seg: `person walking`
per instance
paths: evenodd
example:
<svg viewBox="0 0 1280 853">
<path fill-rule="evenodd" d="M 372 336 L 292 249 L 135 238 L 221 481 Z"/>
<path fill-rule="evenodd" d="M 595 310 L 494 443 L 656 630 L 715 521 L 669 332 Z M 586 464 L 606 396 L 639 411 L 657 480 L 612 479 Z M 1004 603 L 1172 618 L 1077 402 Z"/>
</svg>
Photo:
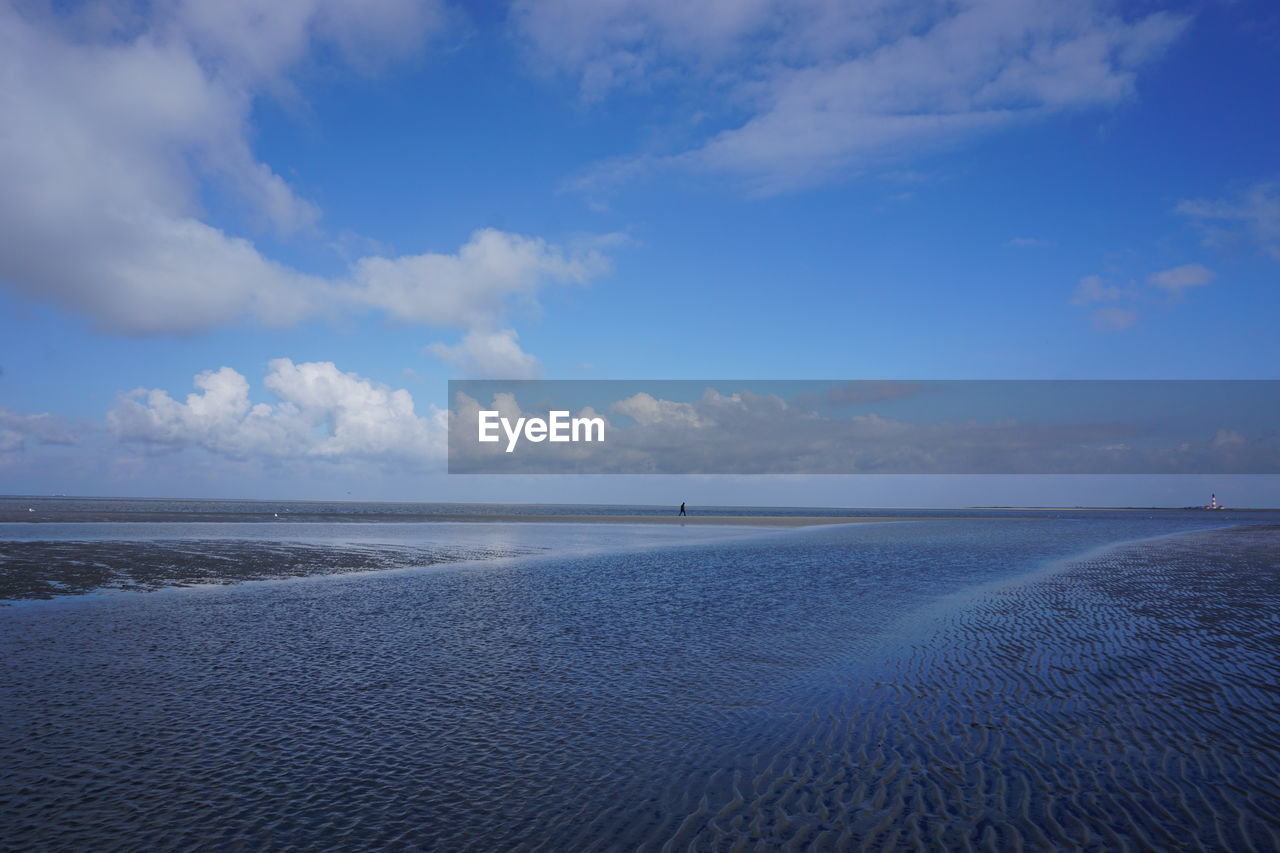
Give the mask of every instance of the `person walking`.
<svg viewBox="0 0 1280 853">
<path fill-rule="evenodd" d="M 679 512 L 679 516 L 687 516 L 686 507 L 685 502 L 682 502 L 680 506 Z"/>
</svg>

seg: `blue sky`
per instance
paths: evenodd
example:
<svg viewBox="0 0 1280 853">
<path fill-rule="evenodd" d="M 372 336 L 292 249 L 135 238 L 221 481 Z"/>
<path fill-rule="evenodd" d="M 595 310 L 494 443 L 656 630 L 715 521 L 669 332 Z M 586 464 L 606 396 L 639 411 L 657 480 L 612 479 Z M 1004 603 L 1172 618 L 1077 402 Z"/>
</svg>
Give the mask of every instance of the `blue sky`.
<svg viewBox="0 0 1280 853">
<path fill-rule="evenodd" d="M 998 503 L 1013 490 L 1047 504 L 1096 493 L 1087 481 L 900 480 L 660 480 L 448 478 L 441 473 L 446 378 L 1279 378 L 1280 139 L 1280 10 L 1265 2 L 1061 3 L 1004 0 L 928 3 L 727 0 L 486 4 L 387 2 L 376 11 L 340 0 L 289 3 L 5 4 L 0 14 L 0 90 L 6 103 L 0 164 L 0 492 L 19 493 L 510 500 L 664 501 L 674 488 L 703 503 Z M 1121 481 L 1126 502 L 1198 503 L 1209 480 Z M 1277 503 L 1274 479 L 1241 479 L 1238 502 Z M 112 417 L 135 388 L 147 422 Z M 227 367 L 196 401 L 194 377 Z"/>
</svg>

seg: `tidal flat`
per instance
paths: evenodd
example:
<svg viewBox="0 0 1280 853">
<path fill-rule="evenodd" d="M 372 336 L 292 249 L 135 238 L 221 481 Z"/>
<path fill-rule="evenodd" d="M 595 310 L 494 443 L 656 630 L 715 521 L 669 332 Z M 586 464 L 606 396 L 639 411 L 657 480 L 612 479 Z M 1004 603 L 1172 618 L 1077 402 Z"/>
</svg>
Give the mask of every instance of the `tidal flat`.
<svg viewBox="0 0 1280 853">
<path fill-rule="evenodd" d="M 251 552 L 265 566 L 364 557 L 391 570 L 23 601 L 0 610 L 0 650 L 7 668 L 0 689 L 0 848 L 9 850 L 148 849 L 982 849 L 1275 849 L 1280 836 L 1280 528 L 1264 513 L 1231 530 L 1206 513 L 1065 513 L 1009 524 L 1000 517 L 781 529 L 588 524 L 152 525 L 144 528 L 24 525 L 2 547 L 67 537 L 68 553 L 126 562 L 149 552 L 157 565 L 193 551 L 204 575 Z M 459 559 L 404 566 L 434 553 Z"/>
</svg>

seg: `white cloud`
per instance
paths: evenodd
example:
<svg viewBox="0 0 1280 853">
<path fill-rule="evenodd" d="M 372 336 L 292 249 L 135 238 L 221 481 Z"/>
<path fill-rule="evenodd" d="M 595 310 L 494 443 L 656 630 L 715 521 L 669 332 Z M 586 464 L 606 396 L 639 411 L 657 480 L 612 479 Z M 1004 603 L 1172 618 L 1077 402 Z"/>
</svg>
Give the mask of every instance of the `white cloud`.
<svg viewBox="0 0 1280 853">
<path fill-rule="evenodd" d="M 568 252 L 539 239 L 483 228 L 475 232 L 456 254 L 425 254 L 392 258 L 364 258 L 355 264 L 352 275 L 351 299 L 381 308 L 392 317 L 408 322 L 465 327 L 484 326 L 494 321 L 511 299 L 532 299 L 537 290 L 548 282 L 583 284 L 607 271 L 610 265 L 602 253 L 592 245 Z"/>
<path fill-rule="evenodd" d="M 644 392 L 640 392 L 630 397 L 613 403 L 608 410 L 632 419 L 642 426 L 670 426 L 700 428 L 713 425 L 714 421 L 702 416 L 695 403 L 663 400 Z"/>
<path fill-rule="evenodd" d="M 668 157 L 644 155 L 603 165 L 587 182 L 613 180 L 652 166 L 681 165 L 743 175 L 761 191 L 778 191 L 812 183 L 918 146 L 944 143 L 980 131 L 1058 111 L 1114 103 L 1132 93 L 1138 68 L 1160 54 L 1183 30 L 1186 19 L 1158 12 L 1125 21 L 1092 2 L 976 0 L 953 4 L 937 3 L 752 0 L 740 3 L 729 0 L 521 0 L 513 10 L 513 24 L 542 65 L 576 77 L 586 99 L 599 98 L 620 87 L 673 86 L 686 79 L 721 98 L 738 118 L 682 153 Z"/>
<path fill-rule="evenodd" d="M 250 96 L 213 78 L 182 33 L 164 34 L 148 31 L 126 40 L 107 38 L 88 43 L 74 41 L 51 22 L 33 23 L 7 5 L 0 7 L 0 85 L 3 94 L 6 130 L 0 143 L 0 279 L 21 292 L 89 314 L 105 327 L 128 332 L 186 331 L 228 321 L 246 313 L 274 322 L 297 314 L 308 279 L 266 260 L 246 241 L 228 235 L 198 220 L 198 190 L 202 176 L 228 184 L 282 230 L 304 226 L 315 218 L 314 207 L 295 198 L 279 178 L 251 157 L 245 135 Z"/>
<path fill-rule="evenodd" d="M 74 444 L 81 429 L 73 426 L 60 417 L 47 413 L 29 414 L 25 415 L 4 406 L 0 406 L 0 451 L 22 450 L 28 437 L 45 444 Z"/>
<path fill-rule="evenodd" d="M 1089 275 L 1081 278 L 1072 299 L 1072 304 L 1079 305 L 1087 305 L 1099 302 L 1115 301 L 1126 295 L 1126 291 L 1114 285 L 1106 284 L 1099 275 Z"/>
<path fill-rule="evenodd" d="M 1251 187 L 1236 199 L 1231 201 L 1198 199 L 1181 201 L 1176 207 L 1176 212 L 1197 219 L 1206 229 L 1206 242 L 1211 245 L 1222 246 L 1239 239 L 1248 240 L 1265 253 L 1280 260 L 1280 182 L 1263 182 Z"/>
<path fill-rule="evenodd" d="M 8 453 L 17 451 L 25 448 L 25 440 L 23 435 L 15 431 L 0 428 L 0 453 Z"/>
<path fill-rule="evenodd" d="M 1134 326 L 1138 320 L 1138 314 L 1136 310 L 1111 307 L 1097 309 L 1092 316 L 1092 324 L 1096 330 L 1106 332 L 1116 332 L 1125 330 Z"/>
<path fill-rule="evenodd" d="M 194 331 L 248 317 L 271 323 L 294 321 L 325 291 L 324 283 L 264 258 L 251 243 L 201 221 L 199 195 L 206 181 L 237 195 L 252 214 L 284 233 L 312 227 L 319 213 L 314 205 L 296 197 L 283 180 L 251 153 L 248 123 L 254 97 L 263 90 L 288 86 L 283 74 L 305 57 L 315 42 L 329 42 L 354 61 L 368 51 L 397 56 L 413 48 L 436 17 L 432 6 L 394 2 L 372 15 L 359 3 L 307 0 L 280 4 L 161 2 L 149 7 L 146 20 L 93 5 L 69 17 L 0 5 L 0 82 L 7 130 L 0 140 L 0 279 L 21 292 L 89 315 L 103 328 L 133 333 Z"/>
<path fill-rule="evenodd" d="M 1208 284 L 1214 279 L 1215 273 L 1203 265 L 1195 264 L 1189 264 L 1168 269 L 1151 274 L 1148 279 L 1149 283 L 1174 296 L 1181 296 L 1187 289 Z"/>
<path fill-rule="evenodd" d="M 1240 446 L 1246 444 L 1247 440 L 1239 430 L 1219 429 L 1211 443 L 1211 447 L 1218 448 L 1223 447 Z"/>
<path fill-rule="evenodd" d="M 661 73 L 674 55 L 689 61 L 701 57 L 711 64 L 737 52 L 740 41 L 769 22 L 780 11 L 772 0 L 693 0 L 689 2 L 630 2 L 623 0 L 519 0 L 512 6 L 512 20 L 516 30 L 530 45 L 540 63 L 578 78 L 584 99 L 594 100 L 621 86 L 641 84 L 646 77 Z"/>
<path fill-rule="evenodd" d="M 1007 248 L 1024 248 L 1028 249 L 1037 248 L 1045 248 L 1052 247 L 1054 243 L 1048 240 L 1032 237 L 1014 237 L 1002 244 Z"/>
<path fill-rule="evenodd" d="M 393 390 L 352 373 L 339 371 L 332 362 L 295 363 L 284 358 L 272 360 L 263 384 L 280 402 L 251 404 L 247 378 L 227 366 L 195 376 L 196 391 L 180 402 L 161 389 L 139 389 L 122 396 L 108 414 L 108 427 L 119 439 L 146 444 L 156 449 L 196 447 L 233 458 L 304 458 L 340 461 L 356 458 L 392 461 L 432 462 L 443 457 L 448 413 L 431 406 L 423 417 L 416 414 L 412 396 L 406 389 Z"/>
<path fill-rule="evenodd" d="M 493 331 L 474 331 L 467 333 L 461 342 L 451 347 L 439 342 L 428 345 L 427 352 L 454 366 L 467 378 L 487 378 L 520 379 L 535 378 L 541 374 L 541 365 L 535 357 L 523 351 L 519 345 L 517 333 L 509 328 Z"/>
<path fill-rule="evenodd" d="M 790 410 L 789 404 L 778 396 L 742 392 L 725 395 L 709 387 L 697 402 L 681 402 L 664 400 L 643 392 L 613 403 L 609 411 L 629 417 L 643 427 L 684 428 L 709 428 L 739 421 L 744 417 L 773 416 Z"/>
<path fill-rule="evenodd" d="M 1095 330 L 1105 332 L 1119 332 L 1134 327 L 1146 309 L 1156 302 L 1155 293 L 1162 293 L 1175 298 L 1162 300 L 1167 304 L 1176 303 L 1187 289 L 1208 284 L 1216 277 L 1213 271 L 1199 264 L 1188 264 L 1149 274 L 1146 280 L 1150 288 L 1143 288 L 1135 284 L 1126 288 L 1106 282 L 1100 275 L 1089 275 L 1081 278 L 1070 301 L 1072 305 L 1094 307 L 1090 321 Z"/>
<path fill-rule="evenodd" d="M 229 75 L 242 86 L 273 80 L 306 57 L 316 43 L 332 47 L 346 63 L 362 71 L 375 71 L 389 62 L 416 52 L 427 35 L 444 27 L 447 15 L 443 3 L 432 0 L 381 0 L 377 4 L 353 0 L 292 0 L 266 4 L 253 0 L 223 0 L 214 4 L 197 0 L 181 0 L 156 5 L 160 25 L 178 29 L 203 53 L 221 74 Z"/>
<path fill-rule="evenodd" d="M 608 270 L 602 241 L 566 250 L 539 239 L 487 229 L 477 231 L 456 252 L 358 260 L 346 274 L 330 279 L 309 275 L 265 257 L 251 241 L 204 222 L 199 197 L 210 187 L 239 198 L 250 215 L 285 233 L 313 229 L 320 212 L 251 152 L 249 119 L 256 97 L 289 91 L 289 73 L 322 46 L 363 70 L 417 51 L 426 35 L 442 26 L 440 3 L 399 0 L 371 5 L 347 0 L 297 0 L 271 4 L 231 2 L 158 2 L 133 15 L 110 6 L 89 6 L 67 15 L 30 13 L 0 4 L 0 85 L 5 125 L 0 148 L 0 282 L 25 295 L 89 316 L 99 328 L 131 334 L 191 333 L 248 320 L 275 325 L 362 309 L 382 311 L 397 321 L 473 329 L 492 327 L 512 301 L 532 301 L 540 288 L 551 282 L 582 283 Z"/>
</svg>

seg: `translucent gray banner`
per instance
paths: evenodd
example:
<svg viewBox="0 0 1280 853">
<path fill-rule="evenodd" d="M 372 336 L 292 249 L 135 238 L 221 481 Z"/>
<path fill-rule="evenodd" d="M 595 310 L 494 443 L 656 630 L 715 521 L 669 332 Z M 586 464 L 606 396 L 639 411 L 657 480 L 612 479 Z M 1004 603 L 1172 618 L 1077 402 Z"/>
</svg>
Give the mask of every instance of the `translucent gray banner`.
<svg viewBox="0 0 1280 853">
<path fill-rule="evenodd" d="M 464 474 L 1280 474 L 1280 380 L 1097 381 L 711 380 L 456 380 L 450 382 L 448 472 Z"/>
</svg>

